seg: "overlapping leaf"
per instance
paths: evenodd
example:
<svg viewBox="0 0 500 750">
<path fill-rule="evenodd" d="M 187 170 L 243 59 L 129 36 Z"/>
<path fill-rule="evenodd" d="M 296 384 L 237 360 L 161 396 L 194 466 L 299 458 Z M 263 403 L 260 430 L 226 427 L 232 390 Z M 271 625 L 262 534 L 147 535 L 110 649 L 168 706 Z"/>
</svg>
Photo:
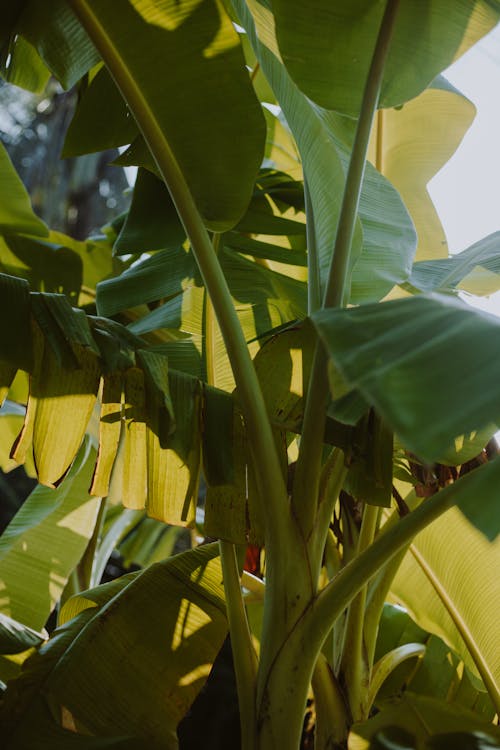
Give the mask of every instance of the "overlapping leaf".
<svg viewBox="0 0 500 750">
<path fill-rule="evenodd" d="M 313 103 L 298 90 L 281 62 L 274 31 L 274 18 L 267 5 L 253 0 L 233 0 L 232 4 L 247 34 L 264 73 L 275 93 L 298 146 L 311 196 L 316 249 L 322 282 L 325 283 L 335 239 L 348 159 L 354 131 L 352 121 L 321 109 Z M 413 225 L 398 195 L 386 180 L 374 170 L 368 167 L 362 193 L 353 251 L 356 264 L 353 271 L 351 301 L 356 303 L 381 299 L 397 283 L 408 277 L 416 243 Z"/>
<path fill-rule="evenodd" d="M 486 674 L 500 696 L 500 656 L 498 652 L 498 643 L 500 636 L 497 614 L 497 576 L 500 559 L 500 541 L 488 541 L 455 510 L 451 511 L 417 536 L 404 559 L 391 588 L 393 595 L 408 609 L 423 628 L 442 637 L 476 674 Z"/>
<path fill-rule="evenodd" d="M 298 0 L 273 0 L 272 6 L 276 18 L 277 36 L 283 61 L 294 81 L 307 96 L 322 106 L 356 117 L 359 113 L 362 95 L 386 3 L 374 3 L 369 0 L 344 0 L 333 4 L 327 0 L 316 0 L 306 5 Z M 480 0 L 428 0 L 424 9 L 418 0 L 408 0 L 398 6 L 393 37 L 384 71 L 380 106 L 391 107 L 400 105 L 417 95 L 426 88 L 432 79 L 492 28 L 497 22 L 500 15 L 500 3 Z"/>
<path fill-rule="evenodd" d="M 440 291 L 447 292 L 459 289 L 478 295 L 488 295 L 497 291 L 500 287 L 500 232 L 495 232 L 481 240 L 465 250 L 450 257 L 437 260 L 422 261 L 415 264 L 409 281 L 410 286 L 423 292 Z"/>
<path fill-rule="evenodd" d="M 325 310 L 314 315 L 313 319 L 336 366 L 341 372 L 349 389 L 355 389 L 380 412 L 408 448 L 426 460 L 438 460 L 457 436 L 476 430 L 500 419 L 500 399 L 497 386 L 500 376 L 500 359 L 496 354 L 500 349 L 500 324 L 495 317 L 475 311 L 457 300 L 437 296 L 417 297 L 343 311 Z"/>
<path fill-rule="evenodd" d="M 418 237 L 417 257 L 418 261 L 447 257 L 447 243 L 444 231 L 427 189 L 428 182 L 444 165 L 455 152 L 474 117 L 475 107 L 440 75 L 424 92 L 398 109 L 379 110 L 375 118 L 368 155 L 369 160 L 386 176 L 400 193 L 415 225 Z"/>
<path fill-rule="evenodd" d="M 38 631 L 44 627 L 50 613 L 60 598 L 68 577 L 82 556 L 94 529 L 99 501 L 89 496 L 88 491 L 95 461 L 95 451 L 87 439 L 82 447 L 64 483 L 56 491 L 38 485 L 0 537 L 0 608 L 2 612 Z"/>
<path fill-rule="evenodd" d="M 166 748 L 177 748 L 176 728 L 204 683 L 227 631 L 222 574 L 215 544 L 193 550 L 152 566 L 143 572 L 126 576 L 111 583 L 86 592 L 67 603 L 62 613 L 63 624 L 27 667 L 23 700 L 25 712 L 41 697 L 70 711 L 78 725 L 96 735 L 135 736 L 163 743 Z M 123 684 L 133 684 L 135 689 L 124 694 Z M 29 688 L 30 671 L 35 690 Z M 18 722 L 24 723 L 18 707 Z M 23 691 L 23 681 L 21 677 L 18 690 Z"/>
</svg>

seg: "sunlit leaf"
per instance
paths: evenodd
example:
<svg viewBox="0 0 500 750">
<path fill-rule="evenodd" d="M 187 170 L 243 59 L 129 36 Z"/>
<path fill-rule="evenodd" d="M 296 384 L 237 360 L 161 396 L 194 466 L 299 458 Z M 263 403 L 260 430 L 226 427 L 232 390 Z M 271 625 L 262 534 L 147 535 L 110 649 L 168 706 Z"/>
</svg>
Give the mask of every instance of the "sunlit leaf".
<svg viewBox="0 0 500 750">
<path fill-rule="evenodd" d="M 437 296 L 420 296 L 376 305 L 369 305 L 342 311 L 328 310 L 315 314 L 313 318 L 333 360 L 347 382 L 381 413 L 407 447 L 422 458 L 432 461 L 444 454 L 455 437 L 476 430 L 500 419 L 500 401 L 496 384 L 500 378 L 500 358 L 495 356 L 497 349 L 493 342 L 500 340 L 500 326 L 496 317 L 470 309 L 458 300 Z"/>
<path fill-rule="evenodd" d="M 145 571 L 83 593 L 74 603 L 71 599 L 62 614 L 62 625 L 27 668 L 33 671 L 36 691 L 26 692 L 24 711 L 30 711 L 30 703 L 40 694 L 54 705 L 65 706 L 80 725 L 96 735 L 134 735 L 162 742 L 165 748 L 177 748 L 176 728 L 206 680 L 213 661 L 225 637 L 227 630 L 221 568 L 217 557 L 218 545 L 210 545 L 193 550 L 151 567 Z M 136 686 L 133 691 L 123 691 L 122 687 L 129 684 Z M 40 686 L 36 682 L 36 674 L 44 680 Z"/>
<path fill-rule="evenodd" d="M 346 0 L 333 4 L 326 0 L 315 0 L 306 6 L 298 0 L 273 0 L 272 6 L 276 17 L 277 35 L 284 63 L 295 82 L 307 96 L 326 108 L 333 109 L 355 117 L 359 114 L 361 99 L 381 22 L 385 5 L 364 0 Z M 416 96 L 444 69 L 497 23 L 500 12 L 498 4 L 480 0 L 430 0 L 423 11 L 419 0 L 412 0 L 400 4 L 397 10 L 395 28 L 385 67 L 381 95 L 381 107 L 391 107 L 399 105 Z"/>
<path fill-rule="evenodd" d="M 497 646 L 499 635 L 497 612 L 497 574 L 500 557 L 500 541 L 489 541 L 457 511 L 453 509 L 416 537 L 399 570 L 392 587 L 392 594 L 405 605 L 416 620 L 423 628 L 440 636 L 457 652 L 475 673 L 486 674 L 499 691 L 500 681 L 500 657 Z"/>
<path fill-rule="evenodd" d="M 475 106 L 442 77 L 438 77 L 423 93 L 400 108 L 379 110 L 376 116 L 370 142 L 368 157 L 377 169 L 388 178 L 400 193 L 416 227 L 418 237 L 417 260 L 446 258 L 448 252 L 445 233 L 427 189 L 427 184 L 453 155 L 474 118 Z"/>
<path fill-rule="evenodd" d="M 99 501 L 89 496 L 88 491 L 95 461 L 95 451 L 87 440 L 82 447 L 65 481 L 55 491 L 38 485 L 23 505 L 0 538 L 0 608 L 3 613 L 39 631 L 45 624 L 51 611 L 59 600 L 69 575 L 82 556 L 94 528 Z"/>
</svg>

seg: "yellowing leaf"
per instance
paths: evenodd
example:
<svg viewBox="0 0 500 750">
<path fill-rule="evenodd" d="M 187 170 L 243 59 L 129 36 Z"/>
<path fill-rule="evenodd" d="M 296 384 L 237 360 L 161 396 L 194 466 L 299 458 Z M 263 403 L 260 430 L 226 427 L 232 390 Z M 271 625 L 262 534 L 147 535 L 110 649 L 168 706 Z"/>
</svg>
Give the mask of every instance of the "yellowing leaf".
<svg viewBox="0 0 500 750">
<path fill-rule="evenodd" d="M 444 258 L 448 256 L 446 236 L 427 189 L 428 182 L 439 171 L 455 152 L 476 115 L 474 105 L 461 94 L 441 80 L 399 109 L 379 110 L 376 117 L 368 155 L 369 160 L 387 177 L 400 193 L 414 222 L 418 237 L 417 260 Z"/>
</svg>

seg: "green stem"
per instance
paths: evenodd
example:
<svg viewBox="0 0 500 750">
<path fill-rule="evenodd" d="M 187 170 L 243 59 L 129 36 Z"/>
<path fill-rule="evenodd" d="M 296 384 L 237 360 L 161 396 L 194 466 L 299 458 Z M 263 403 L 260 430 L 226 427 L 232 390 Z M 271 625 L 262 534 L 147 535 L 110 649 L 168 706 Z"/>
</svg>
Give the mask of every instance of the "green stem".
<svg viewBox="0 0 500 750">
<path fill-rule="evenodd" d="M 454 505 L 464 503 L 481 495 L 484 488 L 494 486 L 500 476 L 500 458 L 480 467 L 428 499 L 384 534 L 380 535 L 368 548 L 343 568 L 333 580 L 313 599 L 300 618 L 294 625 L 276 657 L 268 674 L 263 704 L 272 706 L 272 714 L 261 709 L 261 749 L 265 750 L 280 746 L 293 748 L 297 746 L 297 739 L 292 740 L 296 714 L 302 717 L 306 701 L 308 688 L 319 652 L 334 623 L 369 580 L 420 532 Z M 281 732 L 290 743 L 272 744 L 281 741 Z M 489 691 L 494 686 L 487 686 Z"/>
<path fill-rule="evenodd" d="M 393 580 L 408 550 L 408 544 L 402 550 L 389 561 L 379 573 L 376 580 L 372 581 L 367 593 L 367 601 L 365 610 L 364 625 L 364 641 L 366 649 L 367 659 L 370 669 L 373 667 L 373 663 L 380 620 L 384 605 L 387 599 L 387 595 Z"/>
<path fill-rule="evenodd" d="M 323 303 L 324 307 L 338 307 L 346 304 L 346 289 L 355 224 L 359 203 L 368 147 L 374 116 L 377 109 L 385 64 L 389 50 L 396 17 L 400 0 L 388 0 L 380 28 L 365 87 L 347 175 L 334 250 Z"/>
<path fill-rule="evenodd" d="M 360 197 L 370 133 L 379 98 L 385 62 L 390 46 L 399 0 L 388 0 L 376 44 L 364 91 L 345 185 L 336 238 L 323 303 L 323 307 L 337 307 L 347 304 L 347 282 L 355 224 Z M 297 463 L 292 503 L 303 532 L 307 539 L 314 520 L 318 496 L 319 468 L 321 464 L 322 440 L 326 419 L 326 406 L 328 402 L 327 357 L 322 344 L 318 342 L 312 368 L 305 410 L 301 448 Z"/>
<path fill-rule="evenodd" d="M 240 718 L 242 750 L 254 750 L 255 744 L 256 682 L 257 666 L 257 658 L 253 648 L 249 626 L 243 601 L 235 545 L 227 541 L 220 540 L 219 544 L 227 611 L 237 688 Z M 216 386 L 215 347 L 217 328 L 212 302 L 208 294 L 205 294 L 204 347 L 207 383 Z M 218 256 L 221 246 L 221 234 L 215 234 L 213 238 L 214 254 Z"/>
<path fill-rule="evenodd" d="M 256 692 L 257 658 L 252 644 L 250 631 L 243 602 L 235 549 L 232 543 L 220 540 L 219 544 L 226 599 L 226 603 L 238 696 L 241 731 L 241 750 L 255 750 L 256 736 Z"/>
<path fill-rule="evenodd" d="M 216 343 L 217 323 L 214 312 L 214 308 L 210 297 L 207 291 L 205 291 L 204 300 L 204 335 L 203 339 L 204 343 L 204 360 L 207 384 L 217 387 L 216 368 Z M 221 246 L 221 233 L 214 234 L 212 242 L 215 255 L 218 257 Z"/>
<path fill-rule="evenodd" d="M 427 527 L 451 507 L 481 495 L 483 483 L 495 482 L 500 474 L 500 458 L 481 466 L 426 500 L 412 512 L 404 517 L 393 527 L 376 539 L 366 550 L 344 567 L 334 579 L 319 593 L 304 617 L 308 622 L 304 632 L 309 641 L 309 648 L 320 647 L 334 622 L 367 582 L 413 540 L 414 536 Z"/>
<path fill-rule="evenodd" d="M 183 174 L 167 140 L 141 89 L 121 57 L 91 4 L 86 0 L 70 0 L 71 6 L 99 52 L 134 116 L 167 186 L 189 239 L 207 290 L 211 298 L 233 371 L 239 398 L 252 450 L 252 455 L 259 484 L 259 499 L 265 523 L 268 546 L 278 549 L 287 543 L 288 498 L 262 393 L 224 275 L 215 254 L 208 234 Z"/>
<path fill-rule="evenodd" d="M 338 448 L 333 448 L 321 472 L 319 494 L 319 504 L 311 545 L 311 568 L 315 577 L 319 576 L 330 527 L 333 510 L 345 480 L 347 469 L 343 452 Z"/>
<path fill-rule="evenodd" d="M 343 646 L 341 665 L 342 680 L 346 687 L 350 710 L 353 721 L 359 721 L 364 719 L 363 713 L 364 699 L 368 687 L 370 672 L 363 636 L 363 630 L 366 602 L 367 588 L 365 585 L 350 604 L 346 626 L 346 636 Z M 370 505 L 365 505 L 358 543 L 357 555 L 362 554 L 372 544 L 375 534 L 379 511 L 378 507 Z"/>
</svg>

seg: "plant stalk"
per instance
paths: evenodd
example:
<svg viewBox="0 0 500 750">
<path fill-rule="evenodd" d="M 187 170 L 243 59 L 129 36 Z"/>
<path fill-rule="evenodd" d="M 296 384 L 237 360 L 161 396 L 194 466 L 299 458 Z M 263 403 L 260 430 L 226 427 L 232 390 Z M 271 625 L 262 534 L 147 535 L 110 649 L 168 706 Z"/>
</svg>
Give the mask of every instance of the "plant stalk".
<svg viewBox="0 0 500 750">
<path fill-rule="evenodd" d="M 297 714 L 302 718 L 313 670 L 321 648 L 336 620 L 373 576 L 412 540 L 414 536 L 424 529 L 450 508 L 480 495 L 483 483 L 494 483 L 500 480 L 500 458 L 480 467 L 428 499 L 387 532 L 379 536 L 367 549 L 346 565 L 330 583 L 316 595 L 292 629 L 277 655 L 267 676 L 263 701 L 260 705 L 261 732 L 259 750 L 272 750 L 278 746 L 297 748 L 300 732 L 293 738 L 293 729 L 297 730 L 297 724 L 290 726 Z M 266 706 L 272 706 L 272 714 L 266 713 Z M 282 741 L 282 734 L 288 742 Z"/>
<path fill-rule="evenodd" d="M 364 622 L 367 592 L 368 587 L 364 586 L 351 603 L 348 612 L 346 627 L 346 637 L 344 643 L 341 664 L 342 681 L 345 685 L 351 714 L 353 721 L 360 721 L 367 717 L 363 717 L 364 697 L 369 686 L 370 670 L 364 640 Z M 379 511 L 378 507 L 370 505 L 365 505 L 358 542 L 357 555 L 362 554 L 372 544 L 375 534 Z"/>
<path fill-rule="evenodd" d="M 361 192 L 367 152 L 371 129 L 379 98 L 385 62 L 389 51 L 392 34 L 400 0 L 388 0 L 378 36 L 364 91 L 345 185 L 336 238 L 322 307 L 338 307 L 346 305 L 348 300 L 347 284 L 355 225 Z M 312 368 L 305 409 L 301 447 L 297 463 L 292 503 L 306 539 L 314 521 L 319 485 L 319 468 L 321 464 L 322 439 L 326 418 L 326 407 L 328 402 L 327 357 L 322 344 L 318 342 Z"/>
<path fill-rule="evenodd" d="M 241 733 L 241 750 L 254 750 L 255 745 L 256 679 L 258 662 L 252 643 L 250 631 L 243 601 L 235 545 L 228 541 L 220 540 L 219 545 L 227 611 L 238 697 Z M 209 385 L 216 386 L 215 353 L 215 346 L 217 327 L 213 306 L 209 295 L 205 293 L 205 326 L 204 345 L 206 376 Z M 215 255 L 218 256 L 222 240 L 221 235 L 217 233 L 213 235 L 213 247 Z"/>
<path fill-rule="evenodd" d="M 230 634 L 237 687 L 241 732 L 241 750 L 255 750 L 256 733 L 256 691 L 257 657 L 252 644 L 250 631 L 243 602 L 235 548 L 234 544 L 220 539 L 219 543 Z"/>
</svg>

